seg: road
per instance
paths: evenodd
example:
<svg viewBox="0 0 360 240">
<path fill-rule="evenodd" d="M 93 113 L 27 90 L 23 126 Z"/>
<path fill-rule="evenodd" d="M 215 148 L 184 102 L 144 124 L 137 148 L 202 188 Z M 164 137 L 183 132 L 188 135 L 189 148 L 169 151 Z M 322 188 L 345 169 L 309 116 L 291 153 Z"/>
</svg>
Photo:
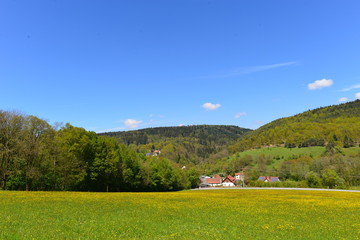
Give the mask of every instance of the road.
<svg viewBox="0 0 360 240">
<path fill-rule="evenodd" d="M 293 190 L 312 191 L 328 191 L 347 192 L 355 192 L 360 193 L 360 190 L 353 190 L 335 189 L 328 189 L 310 188 L 278 188 L 272 187 L 274 188 L 264 187 L 243 187 L 245 188 L 239 187 L 208 187 L 206 188 L 200 188 L 190 189 L 193 190 L 230 190 L 228 189 L 237 190 Z"/>
</svg>

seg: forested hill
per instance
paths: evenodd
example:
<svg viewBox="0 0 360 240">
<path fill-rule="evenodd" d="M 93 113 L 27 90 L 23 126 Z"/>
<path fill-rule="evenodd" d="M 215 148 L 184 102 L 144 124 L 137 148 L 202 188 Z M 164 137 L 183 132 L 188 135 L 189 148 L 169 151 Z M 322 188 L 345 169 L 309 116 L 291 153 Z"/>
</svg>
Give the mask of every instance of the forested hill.
<svg viewBox="0 0 360 240">
<path fill-rule="evenodd" d="M 283 118 L 271 122 L 248 134 L 243 138 L 239 140 L 229 148 L 234 152 L 248 149 L 275 145 L 283 145 L 287 147 L 323 146 L 329 143 L 343 147 L 350 147 L 360 142 L 360 99 L 352 102 L 314 109 L 291 117 Z"/>
<path fill-rule="evenodd" d="M 252 130 L 235 126 L 217 125 L 193 125 L 189 126 L 167 127 L 148 128 L 139 130 L 131 131 L 112 132 L 102 133 L 98 134 L 107 136 L 114 137 L 121 141 L 126 145 L 135 144 L 137 145 L 142 144 L 154 143 L 166 140 L 170 138 L 193 138 L 204 144 L 209 144 L 213 143 L 221 145 L 225 145 L 232 141 L 237 139 L 247 132 Z"/>
<path fill-rule="evenodd" d="M 206 159 L 211 155 L 221 151 L 228 145 L 233 143 L 238 139 L 251 130 L 235 126 L 217 125 L 194 125 L 190 126 L 166 127 L 149 128 L 133 131 L 112 132 L 102 133 L 98 135 L 113 137 L 119 141 L 141 152 L 146 153 L 156 149 L 160 149 L 162 157 L 163 156 L 177 162 L 188 163 L 190 162 L 197 163 Z"/>
</svg>

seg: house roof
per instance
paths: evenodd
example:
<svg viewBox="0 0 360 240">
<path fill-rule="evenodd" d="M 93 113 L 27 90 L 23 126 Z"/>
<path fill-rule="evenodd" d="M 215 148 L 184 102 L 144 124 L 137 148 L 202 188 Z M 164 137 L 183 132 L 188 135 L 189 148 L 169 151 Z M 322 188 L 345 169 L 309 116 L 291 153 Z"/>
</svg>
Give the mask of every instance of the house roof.
<svg viewBox="0 0 360 240">
<path fill-rule="evenodd" d="M 235 184 L 236 183 L 236 179 L 230 175 L 229 175 L 222 181 L 225 182 L 231 182 Z"/>
<path fill-rule="evenodd" d="M 279 177 L 270 177 L 272 182 L 279 181 Z"/>
<path fill-rule="evenodd" d="M 221 178 L 206 178 L 205 181 L 210 184 L 221 184 Z"/>
<path fill-rule="evenodd" d="M 261 176 L 257 179 L 263 181 L 274 182 L 279 181 L 279 177 L 269 176 Z"/>
<path fill-rule="evenodd" d="M 235 173 L 235 176 L 242 175 L 244 174 L 241 172 L 238 173 Z"/>
</svg>

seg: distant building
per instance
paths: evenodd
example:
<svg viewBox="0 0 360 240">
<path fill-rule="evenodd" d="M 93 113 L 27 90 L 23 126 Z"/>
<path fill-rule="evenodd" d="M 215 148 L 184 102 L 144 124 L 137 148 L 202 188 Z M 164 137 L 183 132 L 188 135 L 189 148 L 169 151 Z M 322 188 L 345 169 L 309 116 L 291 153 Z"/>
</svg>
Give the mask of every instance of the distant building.
<svg viewBox="0 0 360 240">
<path fill-rule="evenodd" d="M 223 185 L 222 184 L 222 179 L 220 175 L 216 175 L 212 178 L 206 178 L 206 181 L 209 185 L 210 186 L 214 187 L 219 186 Z"/>
<path fill-rule="evenodd" d="M 200 179 L 201 180 L 200 187 L 235 187 L 238 183 L 239 182 L 243 183 L 244 178 L 244 174 L 242 173 L 235 173 L 235 177 L 228 175 L 227 177 L 223 178 L 219 175 L 218 174 L 214 175 L 214 177 L 205 176 L 201 176 Z"/>
<path fill-rule="evenodd" d="M 236 178 L 235 178 L 230 175 L 228 175 L 222 182 L 222 186 L 227 187 L 234 187 L 236 184 Z"/>
<path fill-rule="evenodd" d="M 159 156 L 161 152 L 160 150 L 155 150 L 149 153 L 146 153 L 146 156 Z"/>
<path fill-rule="evenodd" d="M 280 181 L 279 178 L 280 177 L 268 176 L 261 176 L 257 179 L 260 181 L 269 182 L 278 182 Z"/>
<path fill-rule="evenodd" d="M 200 179 L 201 180 L 200 187 L 215 187 L 222 186 L 222 180 L 220 176 L 221 175 L 216 175 L 213 177 L 205 176 L 201 176 Z"/>
<path fill-rule="evenodd" d="M 240 173 L 235 173 L 235 179 L 238 181 L 244 181 L 244 173 L 242 172 L 238 172 Z"/>
</svg>

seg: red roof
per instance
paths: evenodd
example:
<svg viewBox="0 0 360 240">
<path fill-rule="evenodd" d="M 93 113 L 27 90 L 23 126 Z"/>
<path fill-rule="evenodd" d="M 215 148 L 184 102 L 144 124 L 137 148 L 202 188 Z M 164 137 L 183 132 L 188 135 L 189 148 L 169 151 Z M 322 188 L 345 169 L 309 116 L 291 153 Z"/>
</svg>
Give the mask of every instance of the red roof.
<svg viewBox="0 0 360 240">
<path fill-rule="evenodd" d="M 235 176 L 239 175 L 243 175 L 243 173 L 241 172 L 237 173 L 235 173 Z"/>
<path fill-rule="evenodd" d="M 231 182 L 235 184 L 236 183 L 236 179 L 230 175 L 229 175 L 222 181 L 225 182 Z"/>
<path fill-rule="evenodd" d="M 208 184 L 221 184 L 221 178 L 207 178 L 205 179 Z"/>
</svg>

